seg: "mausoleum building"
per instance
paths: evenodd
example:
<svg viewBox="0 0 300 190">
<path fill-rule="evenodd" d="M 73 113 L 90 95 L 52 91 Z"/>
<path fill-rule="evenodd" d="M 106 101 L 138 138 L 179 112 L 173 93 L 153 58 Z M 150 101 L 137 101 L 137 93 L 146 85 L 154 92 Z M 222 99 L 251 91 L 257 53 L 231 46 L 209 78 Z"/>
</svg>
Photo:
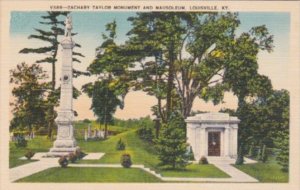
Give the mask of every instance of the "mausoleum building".
<svg viewBox="0 0 300 190">
<path fill-rule="evenodd" d="M 236 117 L 232 117 L 225 113 L 204 113 L 189 117 L 185 120 L 187 124 L 187 142 L 191 147 L 194 154 L 195 160 L 199 160 L 202 156 L 209 157 L 225 157 L 236 158 L 237 154 L 238 128 L 238 123 L 241 121 Z"/>
</svg>

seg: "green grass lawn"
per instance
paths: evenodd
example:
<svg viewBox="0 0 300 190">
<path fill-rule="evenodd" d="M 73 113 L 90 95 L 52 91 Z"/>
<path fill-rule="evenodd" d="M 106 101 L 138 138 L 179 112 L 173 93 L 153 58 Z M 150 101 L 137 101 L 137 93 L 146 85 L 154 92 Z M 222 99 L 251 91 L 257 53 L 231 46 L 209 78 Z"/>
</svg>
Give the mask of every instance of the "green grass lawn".
<svg viewBox="0 0 300 190">
<path fill-rule="evenodd" d="M 23 157 L 29 148 L 30 149 L 34 152 L 47 152 L 52 145 L 52 142 L 45 136 L 35 136 L 37 137 L 33 139 L 28 141 L 28 144 L 26 148 L 17 148 L 13 142 L 10 142 L 9 147 L 10 145 L 9 158 L 9 167 L 12 168 L 21 165 L 31 162 L 36 161 L 34 160 L 20 160 L 19 158 Z"/>
<path fill-rule="evenodd" d="M 87 142 L 83 141 L 78 141 L 79 145 L 84 152 L 105 152 L 105 155 L 99 160 L 84 161 L 84 159 L 78 163 L 120 163 L 120 158 L 123 153 L 129 153 L 131 156 L 133 164 L 143 164 L 148 167 L 155 167 L 159 161 L 157 157 L 154 153 L 153 147 L 139 139 L 134 130 L 130 130 L 130 131 L 119 134 L 115 136 L 111 136 L 108 140 L 102 141 L 91 141 Z M 117 142 L 120 138 L 124 141 L 126 145 L 126 149 L 124 151 L 120 151 L 116 150 L 116 146 Z"/>
<path fill-rule="evenodd" d="M 169 170 L 158 167 L 159 159 L 155 153 L 153 145 L 147 143 L 141 140 L 136 133 L 135 130 L 128 130 L 117 135 L 111 136 L 106 140 L 98 141 L 85 141 L 82 139 L 78 139 L 78 144 L 84 152 L 88 153 L 91 152 L 104 152 L 105 154 L 100 160 L 81 160 L 76 163 L 106 163 L 119 164 L 121 155 L 126 152 L 130 154 L 132 159 L 133 164 L 142 164 L 161 174 L 166 177 L 213 177 L 211 178 L 229 177 L 228 175 L 212 165 L 202 165 L 192 164 L 187 166 L 186 169 L 176 170 Z M 274 161 L 266 163 L 248 164 L 235 167 L 256 178 L 262 182 L 288 182 L 288 173 L 285 173 L 280 170 L 280 166 Z M 28 141 L 28 147 L 26 148 L 16 148 L 14 143 L 10 143 L 10 160 L 9 167 L 11 168 L 34 161 L 22 160 L 18 159 L 24 155 L 28 148 L 35 152 L 47 152 L 52 146 L 53 142 L 45 136 L 37 136 L 35 139 Z M 116 146 L 117 142 L 121 138 L 125 143 L 127 148 L 123 151 L 117 151 Z M 53 170 L 60 170 L 60 168 L 52 169 L 40 173 L 35 175 L 44 175 Z M 115 174 L 113 169 L 111 174 L 107 174 L 108 176 L 105 182 L 109 182 L 109 177 Z M 75 168 L 69 168 L 63 172 L 72 173 Z M 34 176 L 27 178 L 23 180 L 35 181 Z M 134 171 L 132 175 L 136 175 L 138 172 L 133 169 L 129 171 Z M 117 181 L 120 179 L 118 175 L 113 180 Z M 87 168 L 83 170 L 87 172 L 87 175 L 90 169 Z M 101 173 L 100 169 L 93 168 Z M 97 179 L 92 179 L 96 182 L 98 182 Z M 61 174 L 65 176 L 70 174 Z M 70 177 L 70 181 L 74 178 Z M 50 181 L 53 178 L 49 178 Z M 58 178 L 57 182 L 60 182 Z M 130 180 L 129 178 L 125 180 Z"/>
<path fill-rule="evenodd" d="M 160 170 L 161 175 L 164 177 L 194 177 L 213 178 L 229 178 L 230 176 L 217 168 L 213 165 L 209 164 L 207 165 L 191 164 L 186 167 L 186 169 L 178 170 Z"/>
<path fill-rule="evenodd" d="M 288 181 L 288 173 L 286 172 L 281 171 L 281 167 L 277 164 L 273 162 L 269 163 L 260 163 L 262 162 L 254 164 L 234 165 L 234 166 L 244 172 L 257 179 L 261 182 L 270 182 L 287 183 Z"/>
<path fill-rule="evenodd" d="M 212 165 L 200 165 L 192 164 L 187 166 L 186 169 L 180 170 L 169 170 L 160 168 L 156 165 L 160 162 L 158 158 L 154 152 L 154 147 L 143 141 L 138 137 L 134 130 L 130 130 L 130 131 L 116 135 L 111 137 L 105 141 L 93 141 L 87 142 L 83 141 L 79 141 L 79 145 L 84 151 L 89 152 L 105 152 L 105 155 L 99 160 L 82 160 L 76 163 L 108 163 L 119 164 L 121 155 L 126 152 L 130 154 L 132 159 L 133 164 L 142 164 L 154 170 L 158 173 L 160 173 L 164 176 L 169 177 L 229 177 L 228 175 Z M 115 147 L 116 147 L 117 141 L 121 138 L 125 142 L 126 146 L 126 150 L 122 151 L 117 151 Z"/>
<path fill-rule="evenodd" d="M 141 182 L 160 182 L 162 181 L 158 178 L 140 169 L 132 168 L 127 169 L 123 168 L 75 168 L 69 167 L 67 168 L 52 168 L 32 175 L 19 180 L 16 182 L 76 182 L 80 183 L 85 182 Z"/>
</svg>

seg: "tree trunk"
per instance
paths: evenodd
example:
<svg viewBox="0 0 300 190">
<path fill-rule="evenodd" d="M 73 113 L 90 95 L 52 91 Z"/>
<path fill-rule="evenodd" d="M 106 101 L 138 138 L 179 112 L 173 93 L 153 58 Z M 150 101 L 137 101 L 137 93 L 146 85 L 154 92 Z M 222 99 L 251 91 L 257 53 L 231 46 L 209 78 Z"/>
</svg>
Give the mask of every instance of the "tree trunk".
<svg viewBox="0 0 300 190">
<path fill-rule="evenodd" d="M 105 126 L 104 139 L 106 139 L 108 135 L 108 130 L 107 123 L 105 121 Z"/>
<path fill-rule="evenodd" d="M 174 45 L 172 40 L 171 43 L 169 53 L 170 59 L 168 73 L 167 89 L 166 108 L 167 116 L 167 120 L 168 120 L 172 111 L 172 93 L 173 87 L 174 73 Z"/>
</svg>

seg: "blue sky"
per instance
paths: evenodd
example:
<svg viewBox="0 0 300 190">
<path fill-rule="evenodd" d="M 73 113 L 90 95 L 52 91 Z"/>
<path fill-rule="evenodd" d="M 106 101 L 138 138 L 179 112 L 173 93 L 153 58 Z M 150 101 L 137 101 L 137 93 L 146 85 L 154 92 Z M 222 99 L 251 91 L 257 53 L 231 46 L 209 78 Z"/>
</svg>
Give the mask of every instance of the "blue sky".
<svg viewBox="0 0 300 190">
<path fill-rule="evenodd" d="M 259 72 L 269 77 L 273 84 L 274 88 L 278 89 L 285 88 L 287 82 L 288 74 L 286 68 L 290 60 L 289 56 L 290 38 L 290 17 L 289 13 L 279 12 L 240 12 L 239 16 L 241 24 L 237 31 L 237 34 L 249 31 L 251 27 L 265 24 L 273 36 L 274 34 L 274 43 L 275 47 L 272 53 L 263 52 L 259 54 L 258 60 L 259 64 Z M 117 23 L 117 41 L 120 43 L 126 41 L 126 34 L 131 27 L 126 18 L 135 15 L 135 12 L 72 12 L 73 25 L 73 29 L 78 35 L 74 36 L 74 40 L 82 46 L 79 51 L 85 55 L 85 58 L 81 59 L 82 63 L 73 65 L 78 69 L 83 70 L 90 64 L 94 57 L 95 53 L 95 48 L 102 43 L 101 35 L 105 30 L 105 25 L 115 19 Z M 11 12 L 10 37 L 12 46 L 11 51 L 11 57 L 12 67 L 17 64 L 24 61 L 28 63 L 32 63 L 39 58 L 39 55 L 31 55 L 18 54 L 19 50 L 25 47 L 40 47 L 46 44 L 36 40 L 28 40 L 28 36 L 35 33 L 34 28 L 40 28 L 45 26 L 39 24 L 42 15 L 45 15 L 45 12 L 21 12 Z M 117 111 L 116 115 L 120 118 L 128 118 L 132 117 L 136 118 L 151 114 L 150 107 L 155 104 L 155 99 L 148 97 L 144 94 L 136 92 L 131 92 L 125 100 L 125 109 Z M 207 104 L 200 100 L 196 101 L 193 108 L 195 110 L 200 108 L 204 111 L 216 111 L 223 107 L 235 108 L 237 102 L 232 95 L 228 95 L 224 105 L 220 105 L 215 107 L 210 103 Z M 80 119 L 87 118 L 93 118 L 93 113 L 89 111 L 90 101 L 84 94 L 79 99 L 74 101 L 75 107 L 79 111 Z M 73 81 L 79 87 L 92 79 L 82 78 L 78 78 Z"/>
<path fill-rule="evenodd" d="M 74 21 L 74 31 L 75 31 L 82 35 L 88 34 L 94 37 L 99 37 L 102 32 L 104 32 L 104 28 L 105 24 L 115 19 L 118 25 L 118 32 L 119 38 L 122 42 L 126 37 L 126 33 L 130 28 L 130 24 L 127 20 L 128 17 L 136 15 L 134 12 L 72 12 L 72 16 Z M 271 33 L 280 38 L 288 39 L 290 24 L 290 17 L 289 13 L 279 12 L 243 12 L 238 14 L 241 22 L 238 32 L 247 31 L 253 26 L 265 24 L 268 28 Z M 19 34 L 25 34 L 27 35 L 34 32 L 34 28 L 40 28 L 44 26 L 38 23 L 42 19 L 39 17 L 46 14 L 43 12 L 19 12 L 12 12 L 11 17 L 11 26 L 10 30 L 12 35 Z"/>
</svg>

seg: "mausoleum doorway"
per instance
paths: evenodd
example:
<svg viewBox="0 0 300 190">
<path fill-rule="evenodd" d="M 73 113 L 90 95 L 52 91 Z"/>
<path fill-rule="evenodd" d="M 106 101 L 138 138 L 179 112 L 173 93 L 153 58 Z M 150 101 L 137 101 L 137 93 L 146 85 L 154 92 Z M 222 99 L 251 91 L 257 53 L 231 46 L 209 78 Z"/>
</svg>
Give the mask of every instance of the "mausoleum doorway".
<svg viewBox="0 0 300 190">
<path fill-rule="evenodd" d="M 220 136 L 221 132 L 208 132 L 208 156 L 220 156 L 221 154 L 221 152 L 220 147 L 221 149 L 220 142 Z"/>
</svg>

